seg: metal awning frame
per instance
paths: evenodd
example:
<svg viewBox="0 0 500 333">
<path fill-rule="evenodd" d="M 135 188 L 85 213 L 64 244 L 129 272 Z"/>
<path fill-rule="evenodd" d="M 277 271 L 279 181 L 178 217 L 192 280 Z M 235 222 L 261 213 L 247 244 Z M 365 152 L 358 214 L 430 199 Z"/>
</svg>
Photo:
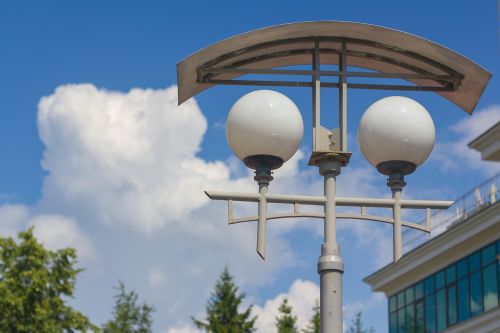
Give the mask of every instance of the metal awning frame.
<svg viewBox="0 0 500 333">
<path fill-rule="evenodd" d="M 312 38 L 293 38 L 263 43 L 225 54 L 206 63 L 197 70 L 198 77 L 197 82 L 219 85 L 275 86 L 292 87 L 313 87 L 313 81 L 269 80 L 217 79 L 222 74 L 230 74 L 244 75 L 253 74 L 299 76 L 311 76 L 312 79 L 315 75 L 339 78 L 338 82 L 321 82 L 321 87 L 332 88 L 339 88 L 341 82 L 346 81 L 348 77 L 387 79 L 403 79 L 410 80 L 421 79 L 434 81 L 437 85 L 406 85 L 347 83 L 347 88 L 362 89 L 420 91 L 430 91 L 439 92 L 456 90 L 464 76 L 450 68 L 433 60 L 418 54 L 400 48 L 371 41 L 351 38 L 329 37 L 319 37 L 313 39 L 315 47 L 275 52 L 240 60 L 218 68 L 219 63 L 228 61 L 233 57 L 240 57 L 246 53 L 281 45 L 305 42 L 310 42 Z M 347 71 L 347 68 L 336 71 L 318 70 L 314 68 L 313 59 L 322 54 L 337 54 L 339 58 L 356 57 L 368 58 L 398 66 L 413 73 L 395 73 Z M 310 54 L 312 70 L 272 69 L 255 69 L 242 67 L 273 58 L 287 57 L 296 54 Z M 417 60 L 434 67 L 438 70 L 447 73 L 443 75 L 431 73 L 414 65 L 372 53 L 347 50 L 347 44 L 355 44 L 374 47 L 399 53 Z M 339 49 L 325 48 L 320 47 L 322 42 L 339 42 L 343 47 Z"/>
<path fill-rule="evenodd" d="M 197 82 L 201 84 L 282 87 L 307 87 L 312 88 L 313 109 L 313 151 L 320 151 L 331 150 L 347 152 L 347 89 L 363 89 L 409 91 L 454 92 L 460 85 L 464 76 L 452 69 L 420 54 L 392 46 L 372 41 L 359 39 L 338 37 L 304 37 L 285 39 L 261 43 L 242 49 L 234 50 L 213 59 L 205 63 L 197 69 Z M 332 136 L 333 132 L 321 126 L 320 121 L 320 88 L 339 88 L 339 121 L 338 134 Z M 266 60 L 305 54 L 310 54 L 311 70 L 271 68 L 244 68 Z M 348 57 L 356 57 L 369 58 L 401 68 L 410 73 L 389 73 L 377 71 L 369 71 L 365 72 L 348 70 Z M 432 67 L 439 73 L 443 72 L 447 74 L 436 74 L 412 64 L 396 59 L 372 53 L 355 51 L 347 49 L 349 44 L 356 44 L 391 51 L 414 59 Z M 432 81 L 436 85 L 406 85 L 386 84 L 352 83 L 348 82 L 348 78 L 362 78 L 387 79 L 423 80 Z M 266 75 L 299 76 L 311 76 L 311 81 L 281 80 L 259 80 L 237 79 L 243 75 Z M 261 55 L 244 58 L 245 53 L 251 54 L 257 51 L 289 44 L 303 43 L 310 42 L 313 47 L 266 53 Z M 321 54 L 334 54 L 338 56 L 338 71 L 321 70 Z M 339 44 L 340 48 L 321 48 L 322 43 L 334 42 Z M 338 82 L 321 82 L 321 77 L 338 77 Z M 219 78 L 225 74 L 229 74 L 233 79 Z M 230 62 L 233 57 L 236 61 Z"/>
</svg>

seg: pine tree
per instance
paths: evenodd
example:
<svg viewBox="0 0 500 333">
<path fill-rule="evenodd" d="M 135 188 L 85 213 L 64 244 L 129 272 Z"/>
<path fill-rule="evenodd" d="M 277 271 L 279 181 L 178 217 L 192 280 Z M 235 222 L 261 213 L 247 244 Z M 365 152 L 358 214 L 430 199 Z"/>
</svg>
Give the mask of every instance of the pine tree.
<svg viewBox="0 0 500 333">
<path fill-rule="evenodd" d="M 346 332 L 347 333 L 375 333 L 375 330 L 371 327 L 368 329 L 364 329 L 363 324 L 361 317 L 362 317 L 362 313 L 361 312 L 357 312 L 351 323 L 351 325 Z"/>
<path fill-rule="evenodd" d="M 285 298 L 279 308 L 280 315 L 276 319 L 276 325 L 278 333 L 298 333 L 296 326 L 297 317 L 292 315 L 292 307 L 288 304 L 288 300 L 289 299 Z"/>
<path fill-rule="evenodd" d="M 239 308 L 245 296 L 244 293 L 239 293 L 238 288 L 235 284 L 226 266 L 215 286 L 215 290 L 211 295 L 206 307 L 206 322 L 192 318 L 193 322 L 199 329 L 203 329 L 208 333 L 250 333 L 255 331 L 254 325 L 257 317 L 250 318 L 252 305 L 243 312 L 239 312 Z"/>
<path fill-rule="evenodd" d="M 113 312 L 113 319 L 107 322 L 103 327 L 103 333 L 152 333 L 152 322 L 151 315 L 154 310 L 152 306 L 145 303 L 141 305 L 137 304 L 138 296 L 134 291 L 127 292 L 122 282 L 119 285 L 116 289 L 118 292 L 115 298 L 115 304 Z"/>
<path fill-rule="evenodd" d="M 0 238 L 0 333 L 61 333 L 99 331 L 97 327 L 91 323 L 87 317 L 67 304 L 73 296 L 77 274 L 82 270 L 75 268 L 77 261 L 76 250 L 69 248 L 52 251 L 47 250 L 37 240 L 33 234 L 33 227 L 18 234 L 18 242 L 11 238 Z"/>
<path fill-rule="evenodd" d="M 307 328 L 303 330 L 303 333 L 320 333 L 320 308 L 319 303 L 317 300 L 313 308 L 313 315 L 310 320 L 309 324 Z"/>
</svg>

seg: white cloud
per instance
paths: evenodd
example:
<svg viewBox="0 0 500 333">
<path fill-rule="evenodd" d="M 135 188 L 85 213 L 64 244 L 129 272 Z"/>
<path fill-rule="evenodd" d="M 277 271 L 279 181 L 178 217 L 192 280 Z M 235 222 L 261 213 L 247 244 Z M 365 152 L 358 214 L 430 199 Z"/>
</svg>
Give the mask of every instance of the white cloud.
<svg viewBox="0 0 500 333">
<path fill-rule="evenodd" d="M 373 257 L 368 262 L 374 266 L 374 268 L 380 268 L 390 263 L 393 258 L 393 249 L 392 226 L 390 231 L 382 226 L 380 222 L 353 221 L 349 221 L 356 243 L 360 244 L 360 247 L 370 250 L 370 254 Z M 377 225 L 369 225 L 372 223 L 377 223 Z"/>
<path fill-rule="evenodd" d="M 275 331 L 276 327 L 276 318 L 279 314 L 278 308 L 286 297 L 289 301 L 289 305 L 293 308 L 293 315 L 297 316 L 297 326 L 299 329 L 304 328 L 308 325 L 309 321 L 313 314 L 312 309 L 316 301 L 319 301 L 319 286 L 312 282 L 298 279 L 293 282 L 288 291 L 288 292 L 278 295 L 274 298 L 266 301 L 262 307 L 257 305 L 254 306 L 253 313 L 258 316 L 256 323 L 257 333 L 266 333 Z"/>
<path fill-rule="evenodd" d="M 123 281 L 156 307 L 161 315 L 155 318 L 161 327 L 178 327 L 168 333 L 192 332 L 192 326 L 186 325 L 190 315 L 199 314 L 223 265 L 227 263 L 242 289 L 252 289 L 272 283 L 283 269 L 302 264 L 283 235 L 298 225 L 321 229 L 321 224 L 296 220 L 270 223 L 267 244 L 267 258 L 264 263 L 255 253 L 256 223 L 231 226 L 226 225 L 227 206 L 220 202 L 209 202 L 202 190 L 220 190 L 254 192 L 258 190 L 252 174 L 234 162 L 207 161 L 198 156 L 207 126 L 206 119 L 193 98 L 178 108 L 176 87 L 164 89 L 133 89 L 126 93 L 108 91 L 89 84 L 60 86 L 51 96 L 45 97 L 39 103 L 38 126 L 45 149 L 42 164 L 47 173 L 36 215 L 30 223 L 38 225 L 38 237 L 49 246 L 76 246 L 82 254 L 94 255 L 100 259 L 86 271 L 98 271 L 104 274 L 83 275 L 84 284 L 78 287 L 82 310 L 98 320 L 103 320 L 104 309 L 95 306 L 95 298 L 102 297 L 117 280 Z M 298 167 L 305 153 L 300 151 L 275 174 L 275 179 L 270 186 L 270 193 L 305 194 L 322 194 L 322 180 L 315 167 L 304 171 Z M 262 329 L 274 323 L 274 315 L 283 297 L 288 297 L 298 316 L 301 328 L 310 319 L 314 302 L 318 297 L 318 286 L 310 282 L 297 280 L 287 293 L 265 303 L 262 308 L 258 326 Z M 339 176 L 339 195 L 380 195 L 379 189 L 372 185 L 381 179 L 372 169 L 349 167 Z M 385 242 L 364 223 L 346 228 L 359 235 L 360 246 L 374 248 L 376 253 L 382 253 Z M 257 214 L 257 204 L 249 204 L 238 211 L 245 214 Z"/>
<path fill-rule="evenodd" d="M 0 207 L 0 233 L 1 237 L 15 237 L 19 230 L 19 226 L 24 224 L 28 219 L 30 215 L 29 208 L 23 205 L 4 205 Z"/>
<path fill-rule="evenodd" d="M 201 332 L 188 326 L 183 326 L 181 327 L 171 328 L 166 331 L 168 333 L 199 333 Z"/>
<path fill-rule="evenodd" d="M 500 165 L 494 162 L 482 161 L 480 153 L 468 147 L 468 143 L 477 137 L 500 120 L 500 106 L 494 105 L 483 110 L 477 111 L 469 118 L 461 120 L 451 126 L 449 130 L 456 135 L 456 140 L 445 142 L 438 142 L 435 147 L 430 159 L 440 164 L 443 170 L 447 171 L 460 169 L 475 170 L 479 171 L 487 175 L 491 175 L 500 172 Z"/>
<path fill-rule="evenodd" d="M 264 264 L 255 253 L 256 224 L 227 226 L 225 222 L 227 211 L 223 203 L 213 202 L 209 205 L 203 190 L 257 191 L 257 187 L 250 172 L 235 176 L 223 161 L 208 162 L 197 156 L 208 123 L 193 98 L 178 108 L 176 87 L 158 90 L 134 89 L 127 93 L 107 91 L 89 84 L 60 86 L 51 96 L 45 97 L 39 103 L 38 126 L 45 149 L 42 165 L 48 174 L 44 180 L 43 195 L 36 209 L 53 216 L 75 216 L 84 230 L 91 230 L 92 239 L 105 251 L 99 252 L 100 266 L 91 268 L 131 285 L 162 312 L 161 325 L 166 323 L 183 325 L 190 315 L 200 311 L 213 285 L 213 280 L 221 271 L 225 260 L 241 286 L 254 288 L 272 282 L 283 268 L 298 265 L 297 260 L 288 243 L 277 231 L 268 234 L 268 258 Z M 297 183 L 289 182 L 298 170 L 297 164 L 302 156 L 300 152 L 280 170 L 279 181 L 273 182 L 273 191 L 287 190 Z M 41 234 L 46 242 L 60 239 L 55 235 L 50 237 L 50 228 L 47 223 Z M 100 288 L 79 287 L 88 294 L 102 295 Z M 257 213 L 257 206 L 253 204 L 244 211 Z"/>
<path fill-rule="evenodd" d="M 371 264 L 378 269 L 392 260 L 392 226 L 378 222 L 357 220 L 347 220 L 338 222 L 338 229 L 340 233 L 345 232 L 351 233 L 347 237 L 354 237 L 354 243 L 360 248 L 369 249 L 372 256 Z M 346 169 L 344 173 L 339 176 L 339 195 L 344 196 L 383 198 L 389 197 L 391 192 L 385 184 L 386 177 L 381 175 L 372 167 L 352 167 Z M 367 213 L 377 215 L 392 216 L 392 211 L 389 209 L 379 209 L 369 208 Z M 346 210 L 359 212 L 359 208 L 350 208 Z"/>
<path fill-rule="evenodd" d="M 344 305 L 344 314 L 347 319 L 352 318 L 359 312 L 366 312 L 374 307 L 382 305 L 381 303 L 385 303 L 386 299 L 383 293 L 377 292 L 379 293 L 372 293 L 370 297 L 366 300 L 361 301 L 357 301 Z"/>
<path fill-rule="evenodd" d="M 127 93 L 100 90 L 89 84 L 60 86 L 52 96 L 42 98 L 39 104 L 38 123 L 41 138 L 46 147 L 42 165 L 49 174 L 45 179 L 43 205 L 53 207 L 77 206 L 86 217 L 106 222 L 132 225 L 145 232 L 151 232 L 171 222 L 188 216 L 191 211 L 202 206 L 208 200 L 200 190 L 228 180 L 229 170 L 222 161 L 208 162 L 196 157 L 207 123 L 194 98 L 177 108 L 177 87 L 160 90 L 144 89 L 133 89 Z"/>
<path fill-rule="evenodd" d="M 91 241 L 85 233 L 80 228 L 75 219 L 59 215 L 36 215 L 29 220 L 27 224 L 35 227 L 34 234 L 39 241 L 47 248 L 52 251 L 64 248 L 71 247 L 76 249 L 78 257 L 85 260 L 90 259 L 95 259 L 95 251 Z"/>
<path fill-rule="evenodd" d="M 167 282 L 167 279 L 165 274 L 161 269 L 157 267 L 153 267 L 149 272 L 149 283 L 151 287 L 157 289 L 165 286 Z"/>
<path fill-rule="evenodd" d="M 313 308 L 317 301 L 319 303 L 320 290 L 318 285 L 310 281 L 296 279 L 292 284 L 287 292 L 276 295 L 274 298 L 266 300 L 263 306 L 254 305 L 253 308 L 252 316 L 257 316 L 256 326 L 256 333 L 267 333 L 276 331 L 276 319 L 279 315 L 279 308 L 285 298 L 288 299 L 288 303 L 292 308 L 292 315 L 297 316 L 297 321 L 296 325 L 300 332 L 308 326 L 313 315 Z M 350 322 L 358 312 L 366 313 L 384 304 L 386 299 L 383 293 L 373 293 L 368 299 L 361 301 L 354 301 L 343 306 L 344 328 L 349 326 Z M 184 326 L 174 327 L 167 330 L 166 333 L 201 333 L 192 326 L 185 325 Z"/>
<path fill-rule="evenodd" d="M 372 293 L 368 299 L 360 301 L 356 301 L 346 304 L 343 308 L 345 321 L 344 319 L 344 328 L 350 326 L 350 324 L 355 317 L 358 312 L 365 314 L 371 310 L 381 306 L 385 306 L 386 298 L 384 294 L 379 292 L 380 293 Z"/>
<path fill-rule="evenodd" d="M 17 237 L 18 232 L 22 231 L 29 227 L 34 226 L 34 235 L 44 246 L 50 250 L 56 250 L 68 247 L 76 248 L 79 258 L 84 260 L 95 259 L 95 252 L 94 247 L 87 234 L 82 231 L 75 219 L 69 217 L 58 215 L 49 215 L 33 213 L 31 208 L 23 205 L 4 205 L 0 207 L 0 237 Z"/>
</svg>

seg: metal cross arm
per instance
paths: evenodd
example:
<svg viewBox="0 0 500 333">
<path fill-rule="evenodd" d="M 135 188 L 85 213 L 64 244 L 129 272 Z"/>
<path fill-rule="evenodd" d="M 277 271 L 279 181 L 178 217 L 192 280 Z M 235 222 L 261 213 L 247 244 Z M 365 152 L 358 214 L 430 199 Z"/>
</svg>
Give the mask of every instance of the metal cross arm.
<svg viewBox="0 0 500 333">
<path fill-rule="evenodd" d="M 326 196 L 306 196 L 274 194 L 225 192 L 213 191 L 204 191 L 210 199 L 228 201 L 228 225 L 246 222 L 258 221 L 257 252 L 265 260 L 266 240 L 266 224 L 268 220 L 287 218 L 324 218 L 325 214 L 321 212 L 302 211 L 299 205 L 314 206 L 324 206 L 327 201 Z M 336 206 L 353 207 L 360 207 L 360 213 L 337 213 L 337 219 L 351 219 L 373 221 L 393 224 L 394 228 L 399 230 L 398 235 L 394 234 L 394 262 L 399 259 L 401 252 L 401 226 L 411 228 L 430 233 L 431 229 L 430 220 L 430 209 L 448 209 L 455 201 L 410 200 L 391 198 L 336 197 L 335 198 Z M 423 225 L 403 220 L 395 214 L 398 208 L 425 209 L 426 213 L 425 225 Z M 252 202 L 259 203 L 259 214 L 256 216 L 234 217 L 233 201 L 242 202 Z M 289 204 L 293 205 L 293 211 L 267 214 L 267 205 L 270 203 Z M 393 212 L 393 218 L 383 216 L 371 215 L 367 213 L 367 207 L 376 208 L 391 208 Z"/>
</svg>

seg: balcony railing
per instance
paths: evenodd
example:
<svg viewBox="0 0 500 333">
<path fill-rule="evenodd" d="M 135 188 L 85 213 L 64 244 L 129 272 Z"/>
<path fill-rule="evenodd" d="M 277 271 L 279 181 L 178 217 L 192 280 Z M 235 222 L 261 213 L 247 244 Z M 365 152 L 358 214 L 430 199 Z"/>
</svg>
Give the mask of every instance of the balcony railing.
<svg viewBox="0 0 500 333">
<path fill-rule="evenodd" d="M 423 233 L 413 229 L 408 229 L 403 232 L 403 252 L 408 252 L 432 238 L 442 233 L 453 225 L 462 221 L 497 202 L 499 198 L 499 194 L 498 190 L 500 186 L 500 172 L 488 180 L 456 200 L 454 204 L 446 210 L 437 211 L 431 215 L 431 222 L 432 230 L 430 234 Z M 420 224 L 426 224 L 424 219 Z"/>
</svg>

